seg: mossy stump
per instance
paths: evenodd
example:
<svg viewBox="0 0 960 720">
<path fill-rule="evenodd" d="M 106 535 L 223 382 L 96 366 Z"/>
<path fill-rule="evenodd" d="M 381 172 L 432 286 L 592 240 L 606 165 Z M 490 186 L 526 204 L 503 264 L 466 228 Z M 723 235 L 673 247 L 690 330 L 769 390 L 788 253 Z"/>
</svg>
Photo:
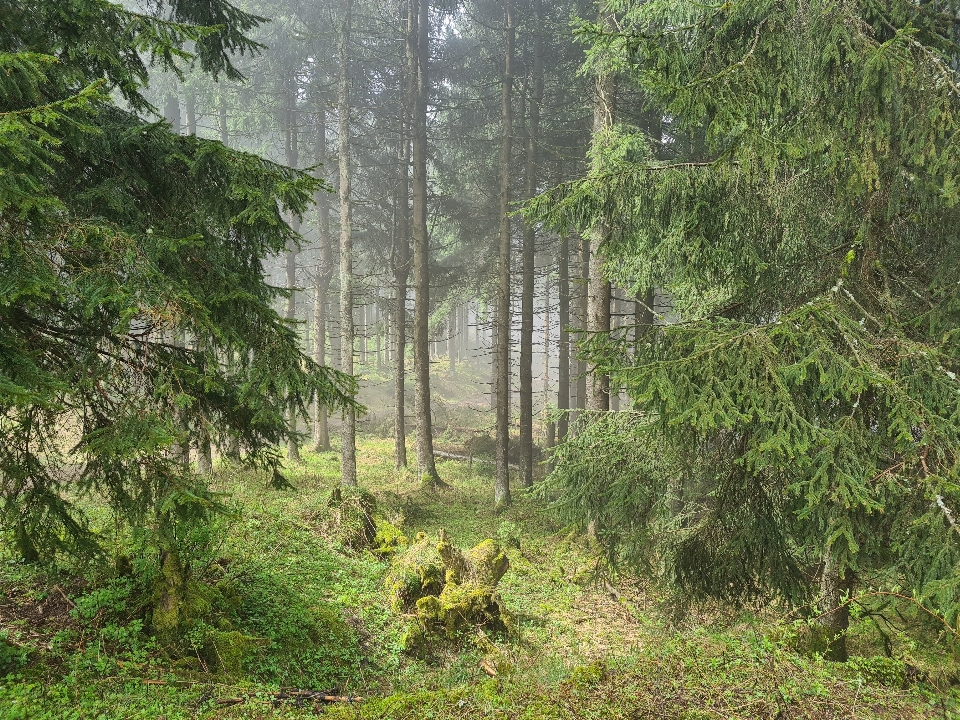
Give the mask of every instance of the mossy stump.
<svg viewBox="0 0 960 720">
<path fill-rule="evenodd" d="M 469 631 L 482 627 L 487 632 L 509 632 L 513 620 L 496 591 L 497 584 L 509 568 L 509 560 L 495 540 L 487 539 L 465 552 L 453 544 L 442 528 L 435 546 L 422 533 L 407 552 L 396 559 L 387 582 L 393 592 L 395 609 L 411 611 L 414 615 L 403 642 L 407 652 L 420 653 L 433 640 L 455 641 Z"/>
</svg>

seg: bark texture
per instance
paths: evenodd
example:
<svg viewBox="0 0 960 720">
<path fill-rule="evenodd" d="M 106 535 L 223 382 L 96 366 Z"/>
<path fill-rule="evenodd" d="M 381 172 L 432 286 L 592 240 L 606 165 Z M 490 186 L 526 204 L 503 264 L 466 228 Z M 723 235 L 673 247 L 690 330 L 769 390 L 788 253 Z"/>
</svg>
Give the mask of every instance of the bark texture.
<svg viewBox="0 0 960 720">
<path fill-rule="evenodd" d="M 528 220 L 523 226 L 520 356 L 520 457 L 519 486 L 527 489 L 533 485 L 533 377 L 532 372 L 533 350 L 535 248 L 536 237 L 535 224 Z M 539 31 L 542 15 L 541 0 L 532 0 L 534 45 L 529 103 L 529 121 L 526 139 L 525 178 L 525 196 L 529 199 L 536 195 L 538 181 L 537 172 L 537 148 L 539 140 L 540 108 L 543 92 L 542 36 Z"/>
<path fill-rule="evenodd" d="M 350 129 L 348 46 L 350 40 L 352 16 L 352 0 L 341 0 L 341 23 L 339 31 L 339 72 L 338 95 L 340 242 L 340 321 L 341 371 L 350 374 L 354 373 L 353 280 L 352 255 L 352 215 L 350 149 L 349 137 Z M 354 412 L 349 410 L 344 413 L 341 440 L 341 451 L 342 485 L 350 487 L 357 487 L 356 458 L 356 418 Z"/>
<path fill-rule="evenodd" d="M 414 355 L 416 382 L 415 397 L 415 410 L 417 421 L 417 457 L 419 474 L 424 483 L 435 485 L 441 483 L 436 469 L 433 448 L 430 379 L 429 315 L 430 309 L 429 274 L 429 240 L 427 222 L 427 142 L 426 125 L 429 47 L 429 0 L 411 0 L 412 5 L 419 8 L 416 38 L 417 70 L 415 88 L 413 124 L 413 237 L 414 254 L 413 264 L 415 295 L 414 320 Z"/>
<path fill-rule="evenodd" d="M 328 294 L 333 271 L 333 256 L 331 243 L 329 219 L 329 203 L 326 191 L 317 191 L 315 198 L 318 215 L 319 258 L 314 285 L 314 360 L 319 364 L 324 364 L 327 332 Z M 318 403 L 315 409 L 313 440 L 315 452 L 330 451 L 330 443 L 328 419 L 328 408 Z M 319 166 L 326 158 L 326 112 L 321 108 L 318 112 L 316 162 Z"/>
<path fill-rule="evenodd" d="M 499 509 L 509 505 L 511 501 L 509 474 L 510 378 L 509 350 L 511 331 L 510 287 L 511 257 L 511 224 L 509 215 L 511 158 L 512 152 L 512 109 L 511 104 L 513 83 L 515 43 L 514 9 L 512 0 L 507 0 L 505 12 L 505 58 L 502 82 L 502 141 L 499 161 L 500 187 L 499 266 L 496 325 L 496 380 L 495 384 L 496 406 L 496 432 L 495 455 L 496 469 L 495 492 L 495 507 Z"/>
<path fill-rule="evenodd" d="M 569 247 L 569 234 L 564 234 L 561 240 L 558 262 L 559 273 L 558 304 L 559 343 L 558 356 L 558 383 L 557 406 L 561 412 L 557 422 L 557 438 L 561 443 L 566 439 L 569 425 L 568 411 L 570 407 L 570 347 L 568 327 L 570 323 Z"/>
</svg>

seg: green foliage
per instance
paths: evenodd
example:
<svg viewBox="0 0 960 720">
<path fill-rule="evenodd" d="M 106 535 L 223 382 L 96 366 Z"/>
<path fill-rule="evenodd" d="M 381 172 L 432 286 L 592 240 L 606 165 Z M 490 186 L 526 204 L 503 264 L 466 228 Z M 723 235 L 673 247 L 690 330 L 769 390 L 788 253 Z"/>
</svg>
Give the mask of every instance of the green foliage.
<svg viewBox="0 0 960 720">
<path fill-rule="evenodd" d="M 295 432 L 286 419 L 290 406 L 302 415 L 314 400 L 332 407 L 353 406 L 354 379 L 317 365 L 300 351 L 296 331 L 272 309 L 281 291 L 266 284 L 262 259 L 298 241 L 281 213 L 302 214 L 323 184 L 308 175 L 211 142 L 173 134 L 165 123 L 150 123 L 114 104 L 107 90 L 116 89 L 135 110 L 150 110 L 141 93 L 148 77 L 143 57 L 167 66 L 196 62 L 205 72 L 236 76 L 228 55 L 257 50 L 244 34 L 260 20 L 224 2 L 175 1 L 156 5 L 153 16 L 135 13 L 115 4 L 91 0 L 69 6 L 40 0 L 27 3 L 0 1 L 0 165 L 0 228 L 0 474 L 3 478 L 0 525 L 11 532 L 26 560 L 61 549 L 90 550 L 95 540 L 75 499 L 86 494 L 101 495 L 122 520 L 155 529 L 159 543 L 171 546 L 177 526 L 196 522 L 218 506 L 218 499 L 172 455 L 193 441 L 240 448 L 245 463 L 267 469 L 273 483 L 283 483 L 277 446 Z"/>
<path fill-rule="evenodd" d="M 24 649 L 16 646 L 9 641 L 4 635 L 0 635 L 0 677 L 8 674 L 20 668 L 26 663 L 28 652 Z"/>
<path fill-rule="evenodd" d="M 600 420 L 561 452 L 554 481 L 563 489 L 565 510 L 583 522 L 596 521 L 612 557 L 651 567 L 687 594 L 747 603 L 776 596 L 806 602 L 824 557 L 844 575 L 905 588 L 954 626 L 960 614 L 960 538 L 953 518 L 960 501 L 956 438 L 960 422 L 958 364 L 960 228 L 954 174 L 960 160 L 960 93 L 957 89 L 956 2 L 940 3 L 935 11 L 906 1 L 864 2 L 609 3 L 620 19 L 616 34 L 588 24 L 581 31 L 597 63 L 620 70 L 674 126 L 675 161 L 653 161 L 623 150 L 630 142 L 601 143 L 588 176 L 545 193 L 526 212 L 559 228 L 588 232 L 601 217 L 611 222 L 612 235 L 602 250 L 610 280 L 637 293 L 656 286 L 673 298 L 675 321 L 583 339 L 582 352 L 635 400 L 638 413 L 631 420 Z M 637 449 L 616 437 L 616 423 L 624 424 Z M 598 463 L 600 479 L 590 478 L 589 462 Z"/>
<path fill-rule="evenodd" d="M 129 561 L 118 564 L 122 572 L 48 575 L 40 566 L 0 562 L 0 593 L 5 597 L 1 622 L 15 646 L 29 651 L 28 662 L 0 681 L 0 718 L 22 720 L 96 717 L 183 720 L 205 713 L 234 718 L 316 717 L 312 707 L 272 706 L 278 687 L 297 686 L 364 696 L 364 702 L 326 708 L 330 718 L 460 718 L 691 717 L 800 717 L 927 718 L 956 712 L 948 681 L 957 667 L 943 649 L 918 632 L 908 602 L 892 618 L 909 637 L 891 636 L 894 656 L 904 660 L 905 686 L 896 685 L 893 675 L 900 662 L 874 659 L 879 648 L 870 618 L 855 625 L 858 660 L 844 668 L 793 652 L 790 627 L 745 616 L 695 629 L 672 628 L 651 610 L 658 598 L 621 581 L 619 603 L 591 584 L 579 588 L 570 577 L 593 559 L 578 537 L 568 535 L 543 502 L 525 493 L 502 517 L 488 504 L 490 473 L 469 471 L 467 463 L 444 463 L 443 473 L 454 486 L 440 494 L 411 489 L 398 496 L 390 442 L 362 439 L 365 479 L 380 508 L 403 507 L 408 524 L 436 536 L 443 525 L 473 545 L 509 521 L 524 550 L 506 548 L 511 567 L 496 587 L 516 620 L 516 634 L 481 639 L 471 630 L 463 644 L 433 641 L 436 652 L 427 661 L 400 652 L 399 641 L 410 616 L 392 612 L 383 580 L 390 568 L 367 552 L 357 552 L 318 531 L 317 514 L 330 511 L 328 496 L 337 479 L 333 455 L 306 453 L 293 478 L 306 492 L 273 491 L 244 470 L 218 476 L 236 502 L 232 516 L 219 516 L 210 532 L 184 537 L 182 559 L 193 568 L 192 578 L 216 593 L 208 611 L 184 635 L 180 649 L 159 645 L 149 634 L 147 601 L 159 573 L 151 549 L 120 539 Z M 482 658 L 499 673 L 493 679 L 478 665 Z"/>
</svg>

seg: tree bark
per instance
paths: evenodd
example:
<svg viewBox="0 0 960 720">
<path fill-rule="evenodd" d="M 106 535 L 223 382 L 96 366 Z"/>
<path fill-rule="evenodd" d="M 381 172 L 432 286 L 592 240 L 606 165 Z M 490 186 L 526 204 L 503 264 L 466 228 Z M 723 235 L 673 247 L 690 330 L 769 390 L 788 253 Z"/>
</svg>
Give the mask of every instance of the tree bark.
<svg viewBox="0 0 960 720">
<path fill-rule="evenodd" d="M 824 565 L 821 580 L 821 599 L 820 608 L 821 614 L 817 621 L 821 631 L 825 658 L 836 662 L 846 662 L 848 658 L 846 639 L 850 619 L 849 602 L 853 587 L 853 572 L 848 569 L 844 571 L 837 567 L 832 555 L 828 550 L 824 555 Z"/>
<path fill-rule="evenodd" d="M 341 0 L 341 23 L 339 33 L 338 129 L 339 141 L 339 193 L 340 215 L 340 321 L 341 371 L 352 375 L 354 371 L 353 353 L 354 349 L 352 247 L 352 214 L 350 148 L 350 123 L 348 49 L 350 39 L 352 16 L 352 0 Z M 352 410 L 345 410 L 343 419 L 341 449 L 342 486 L 357 487 L 356 454 L 356 416 Z"/>
<path fill-rule="evenodd" d="M 419 9 L 415 39 L 416 46 L 417 69 L 413 104 L 415 111 L 413 115 L 413 264 L 415 295 L 414 320 L 414 354 L 416 382 L 415 397 L 415 410 L 417 418 L 417 447 L 418 469 L 422 482 L 432 485 L 441 484 L 436 468 L 433 448 L 430 381 L 429 313 L 430 309 L 429 280 L 429 239 L 427 223 L 427 143 L 426 120 L 428 86 L 429 36 L 429 0 L 411 0 L 411 6 Z"/>
<path fill-rule="evenodd" d="M 533 338 L 535 249 L 536 235 L 534 222 L 527 220 L 523 228 L 520 349 L 519 367 L 520 383 L 520 470 L 519 484 L 523 489 L 533 486 Z M 543 93 L 542 37 L 539 30 L 542 16 L 542 0 L 533 0 L 532 30 L 534 38 L 534 46 L 531 77 L 532 90 L 529 100 L 529 121 L 526 136 L 525 181 L 525 195 L 528 200 L 536 195 L 537 183 L 537 150 L 540 116 L 540 105 Z"/>
<path fill-rule="evenodd" d="M 288 97 L 285 115 L 285 151 L 287 166 L 296 168 L 299 163 L 297 139 L 298 131 L 292 106 L 296 103 L 295 86 Z M 285 256 L 286 274 L 286 285 L 289 293 L 286 305 L 285 318 L 291 321 L 296 318 L 296 295 L 295 290 L 297 283 L 296 275 L 297 247 L 295 241 L 291 241 Z M 295 463 L 301 462 L 299 444 L 296 437 L 291 436 L 288 440 L 287 455 L 288 460 Z M 297 430 L 298 418 L 295 409 L 291 403 L 289 410 L 289 422 L 293 432 Z M 300 229 L 300 219 L 294 216 L 291 220 L 291 228 L 298 233 Z"/>
<path fill-rule="evenodd" d="M 182 130 L 181 125 L 181 116 L 180 105 L 178 97 L 172 94 L 168 94 L 165 99 L 163 114 L 165 120 L 171 124 L 171 129 L 174 134 L 181 134 Z"/>
<path fill-rule="evenodd" d="M 319 261 L 316 272 L 314 292 L 314 361 L 323 366 L 325 361 L 328 303 L 328 295 L 333 269 L 333 262 L 329 221 L 329 203 L 326 191 L 321 190 L 316 193 L 315 199 L 318 213 Z M 318 402 L 315 410 L 313 440 L 315 452 L 330 451 L 330 444 L 328 420 L 328 408 Z M 318 131 L 316 153 L 316 164 L 321 164 L 326 158 L 326 112 L 321 106 L 318 110 Z"/>
<path fill-rule="evenodd" d="M 496 433 L 495 452 L 496 470 L 495 493 L 495 508 L 499 510 L 509 505 L 511 501 L 509 477 L 510 373 L 509 349 L 511 334 L 510 282 L 511 278 L 511 222 L 509 217 L 511 156 L 512 152 L 512 110 L 511 103 L 514 67 L 515 41 L 514 9 L 512 0 L 506 0 L 505 15 L 505 56 L 502 83 L 502 139 L 499 162 L 500 183 L 499 269 L 497 303 L 495 360 L 497 369 L 495 386 L 496 404 Z"/>
<path fill-rule="evenodd" d="M 583 234 L 580 239 L 580 251 L 578 293 L 578 330 L 585 331 L 587 327 L 590 250 L 589 238 Z M 587 386 L 587 368 L 585 363 L 577 356 L 577 398 L 576 407 L 578 411 L 577 418 L 579 419 L 581 412 L 586 409 Z M 581 331 L 578 341 L 582 340 L 583 335 Z"/>
<path fill-rule="evenodd" d="M 448 318 L 448 337 L 447 342 L 449 370 L 451 375 L 456 373 L 456 368 L 457 318 L 457 314 L 458 308 L 455 307 L 450 310 Z"/>
<path fill-rule="evenodd" d="M 609 218 L 604 217 L 599 220 L 590 237 L 591 247 L 589 266 L 587 331 L 592 335 L 609 332 L 610 324 L 611 285 L 603 274 L 603 247 L 610 235 L 611 227 Z M 593 134 L 596 138 L 612 126 L 614 107 L 614 83 L 612 75 L 607 72 L 601 72 L 596 81 L 596 94 L 594 100 Z M 597 367 L 592 364 L 587 368 L 590 379 L 587 400 L 587 409 L 591 411 L 607 411 L 610 407 L 610 397 L 609 376 L 599 372 Z M 605 27 L 611 28 L 611 16 L 606 12 L 601 19 Z"/>
<path fill-rule="evenodd" d="M 397 218 L 392 256 L 396 300 L 394 330 L 396 340 L 394 356 L 395 434 L 394 461 L 396 469 L 407 468 L 405 414 L 405 360 L 406 338 L 406 300 L 410 261 L 409 236 L 409 176 L 410 148 L 406 122 L 401 118 L 399 132 L 398 155 L 398 177 L 395 201 L 395 212 Z M 415 61 L 411 55 L 408 71 L 408 83 L 412 86 L 412 69 Z M 408 25 L 415 25 L 415 15 L 408 13 Z M 412 90 L 408 85 L 408 94 L 412 96 Z M 408 2 L 408 11 L 412 8 Z"/>
<path fill-rule="evenodd" d="M 569 420 L 567 412 L 570 407 L 570 347 L 568 327 L 570 323 L 569 272 L 569 234 L 564 234 L 561 240 L 558 264 L 559 270 L 558 311 L 559 336 L 558 385 L 557 406 L 560 413 L 557 424 L 557 438 L 561 443 L 565 440 L 568 432 Z"/>
<path fill-rule="evenodd" d="M 196 94 L 192 91 L 188 91 L 185 97 L 186 130 L 186 134 L 195 136 L 197 131 L 196 112 Z"/>
<path fill-rule="evenodd" d="M 219 126 L 220 140 L 223 145 L 228 145 L 229 136 L 227 110 L 226 101 L 221 94 L 218 111 L 219 111 Z"/>
</svg>

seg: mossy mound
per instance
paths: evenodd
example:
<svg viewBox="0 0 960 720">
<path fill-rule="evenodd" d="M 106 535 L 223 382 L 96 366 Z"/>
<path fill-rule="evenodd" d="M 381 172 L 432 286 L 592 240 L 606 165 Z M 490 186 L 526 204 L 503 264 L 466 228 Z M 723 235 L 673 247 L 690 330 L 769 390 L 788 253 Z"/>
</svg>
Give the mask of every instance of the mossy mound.
<svg viewBox="0 0 960 720">
<path fill-rule="evenodd" d="M 361 550 L 369 548 L 374 544 L 377 534 L 377 526 L 375 518 L 376 504 L 375 498 L 365 491 L 348 490 L 337 487 L 332 491 L 329 503 L 330 511 L 325 519 L 326 531 L 345 547 L 354 550 Z"/>
<path fill-rule="evenodd" d="M 368 550 L 375 555 L 382 558 L 390 557 L 409 545 L 409 540 L 397 526 L 378 514 L 376 500 L 370 493 L 337 487 L 332 492 L 328 504 L 330 508 L 310 519 L 318 523 L 323 534 L 342 547 L 355 551 Z"/>
<path fill-rule="evenodd" d="M 376 516 L 375 521 L 376 533 L 371 551 L 374 555 L 383 558 L 389 558 L 408 547 L 409 541 L 405 534 L 397 527 L 385 519 Z"/>
<path fill-rule="evenodd" d="M 185 567 L 176 552 L 166 552 L 162 561 L 160 575 L 154 585 L 153 595 L 150 605 L 152 609 L 151 624 L 154 635 L 162 645 L 175 647 L 181 644 L 185 634 L 197 624 L 209 616 L 214 607 L 222 606 L 222 596 L 216 587 L 199 582 L 192 577 L 189 567 Z"/>
<path fill-rule="evenodd" d="M 410 611 L 420 599 L 427 596 L 436 596 L 443 592 L 445 573 L 444 564 L 435 544 L 424 534 L 420 533 L 405 551 L 397 555 L 386 578 L 386 584 L 391 593 L 393 609 L 397 612 Z"/>
<path fill-rule="evenodd" d="M 395 563 L 387 580 L 394 593 L 394 606 L 399 609 L 413 609 L 414 615 L 404 639 L 404 647 L 408 652 L 419 653 L 433 640 L 455 641 L 469 631 L 480 628 L 487 632 L 509 632 L 513 620 L 496 591 L 497 584 L 509 568 L 509 559 L 496 542 L 488 539 L 466 552 L 455 546 L 442 528 L 435 547 L 426 536 L 420 537 L 411 549 Z"/>
<path fill-rule="evenodd" d="M 254 657 L 259 649 L 269 644 L 269 640 L 245 634 L 236 630 L 225 631 L 221 630 L 210 629 L 205 632 L 199 654 L 203 661 L 208 671 L 231 677 L 240 676 L 244 671 L 244 664 Z"/>
</svg>

